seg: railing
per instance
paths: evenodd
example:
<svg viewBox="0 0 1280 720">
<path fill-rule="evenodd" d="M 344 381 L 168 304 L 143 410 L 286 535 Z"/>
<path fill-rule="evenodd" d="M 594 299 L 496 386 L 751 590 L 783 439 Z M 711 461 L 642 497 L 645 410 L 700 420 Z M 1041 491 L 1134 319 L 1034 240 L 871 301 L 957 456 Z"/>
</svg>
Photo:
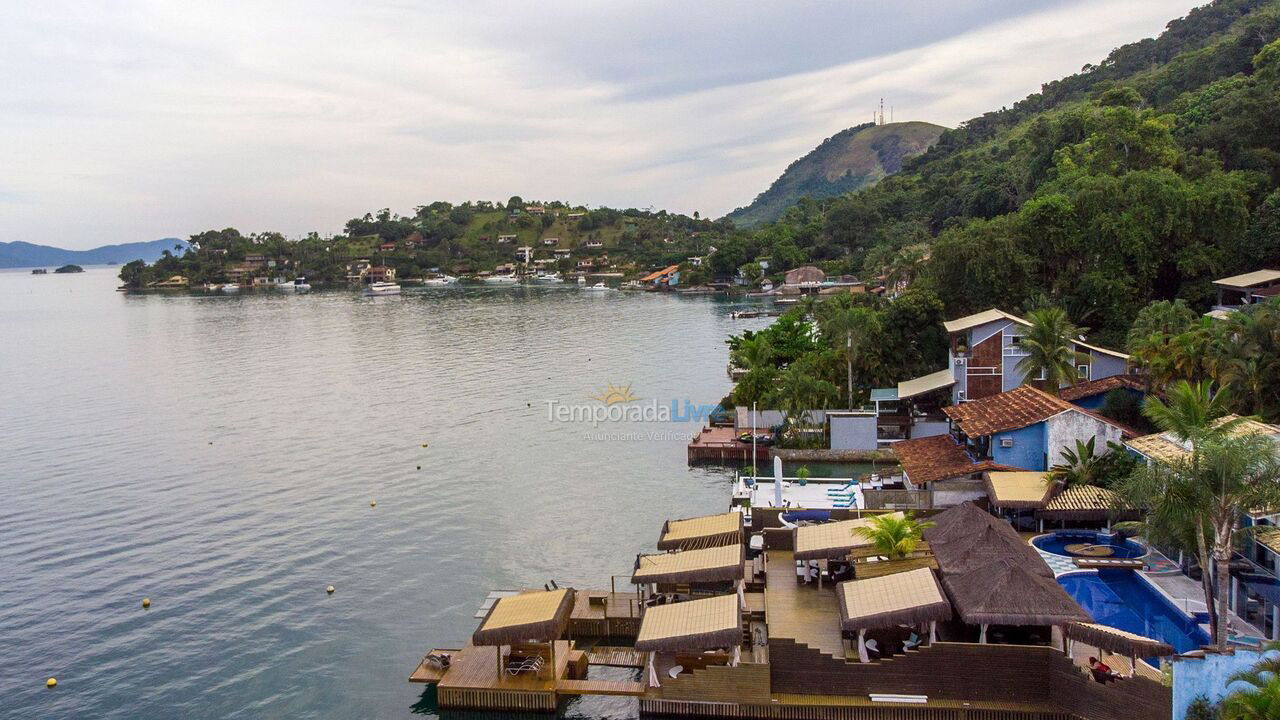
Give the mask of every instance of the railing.
<svg viewBox="0 0 1280 720">
<path fill-rule="evenodd" d="M 864 490 L 863 493 L 866 509 L 870 510 L 893 509 L 929 509 L 933 507 L 932 493 L 927 490 Z"/>
</svg>

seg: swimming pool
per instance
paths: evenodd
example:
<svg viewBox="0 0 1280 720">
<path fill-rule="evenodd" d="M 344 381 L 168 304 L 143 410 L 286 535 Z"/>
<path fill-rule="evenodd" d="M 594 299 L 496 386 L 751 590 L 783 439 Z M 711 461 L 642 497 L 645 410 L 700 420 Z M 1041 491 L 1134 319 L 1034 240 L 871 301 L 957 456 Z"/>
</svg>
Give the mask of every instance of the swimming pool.
<svg viewBox="0 0 1280 720">
<path fill-rule="evenodd" d="M 1128 559 L 1139 558 L 1147 554 L 1147 549 L 1137 542 L 1116 535 L 1091 531 L 1059 531 L 1037 537 L 1031 541 L 1034 545 L 1044 551 L 1063 556 L 1072 557 L 1084 555 L 1089 556 Z M 1083 553 L 1072 547 L 1077 545 L 1086 546 L 1103 546 L 1110 552 L 1099 553 Z"/>
<path fill-rule="evenodd" d="M 1094 618 L 1095 622 L 1168 643 L 1179 653 L 1190 651 L 1210 642 L 1208 635 L 1193 620 L 1174 606 L 1157 590 L 1133 570 L 1103 569 L 1104 570 L 1069 573 L 1056 578 L 1060 585 Z M 1158 665 L 1154 660 L 1148 659 L 1149 664 Z"/>
</svg>

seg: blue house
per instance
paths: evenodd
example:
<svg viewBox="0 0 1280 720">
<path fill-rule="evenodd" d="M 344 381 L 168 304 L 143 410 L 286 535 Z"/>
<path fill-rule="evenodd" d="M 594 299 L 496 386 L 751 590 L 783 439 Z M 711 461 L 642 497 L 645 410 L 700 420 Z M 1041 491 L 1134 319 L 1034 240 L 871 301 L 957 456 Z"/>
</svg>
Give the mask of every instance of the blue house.
<svg viewBox="0 0 1280 720">
<path fill-rule="evenodd" d="M 1077 441 L 1084 442 L 1094 438 L 1097 453 L 1105 452 L 1109 442 L 1119 442 L 1134 435 L 1130 430 L 1110 419 L 1046 393 L 1030 385 L 1023 385 L 1013 390 L 967 403 L 946 407 L 944 411 L 975 459 L 989 459 L 998 464 L 1042 472 L 1062 461 L 1062 450 L 1074 449 Z"/>
<path fill-rule="evenodd" d="M 1021 346 L 1022 339 L 1031 325 L 1028 320 L 995 308 L 944 323 L 950 339 L 948 368 L 950 372 L 941 385 L 933 383 L 936 387 L 951 387 L 952 404 L 982 399 L 1015 389 L 1029 381 L 1034 382 L 1044 378 L 1029 378 L 1017 369 L 1017 365 L 1028 353 Z M 1093 345 L 1080 338 L 1069 338 L 1080 357 L 1077 367 L 1077 382 L 1086 382 L 1127 374 L 1129 367 L 1129 358 L 1127 354 Z"/>
</svg>

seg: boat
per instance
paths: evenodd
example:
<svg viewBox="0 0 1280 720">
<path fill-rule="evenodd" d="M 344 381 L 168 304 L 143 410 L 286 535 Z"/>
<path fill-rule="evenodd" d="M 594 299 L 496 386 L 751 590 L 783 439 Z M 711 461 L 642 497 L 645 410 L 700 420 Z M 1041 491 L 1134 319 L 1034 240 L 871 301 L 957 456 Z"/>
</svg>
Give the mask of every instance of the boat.
<svg viewBox="0 0 1280 720">
<path fill-rule="evenodd" d="M 447 275 L 443 275 L 438 277 L 429 278 L 423 281 L 423 284 L 427 286 L 444 286 L 453 285 L 458 283 L 458 279 L 459 278 Z"/>
<path fill-rule="evenodd" d="M 37 275 L 48 274 L 48 270 L 44 268 L 37 268 L 32 270 L 32 275 Z"/>
<path fill-rule="evenodd" d="M 546 284 L 554 284 L 563 283 L 563 280 L 558 273 L 550 273 L 546 274 L 535 275 L 532 282 Z"/>
<path fill-rule="evenodd" d="M 586 284 L 586 280 L 585 276 L 579 276 L 577 279 L 577 284 L 580 285 L 584 285 Z"/>
<path fill-rule="evenodd" d="M 596 284 L 589 286 L 583 289 L 590 291 L 608 291 L 613 290 L 603 282 L 597 282 Z"/>
<path fill-rule="evenodd" d="M 310 290 L 311 286 L 305 277 L 296 277 L 291 285 L 296 292 L 306 292 Z"/>
<path fill-rule="evenodd" d="M 240 285 L 236 283 L 225 283 L 219 287 L 219 290 L 224 293 L 235 293 L 240 291 Z"/>
<path fill-rule="evenodd" d="M 401 286 L 392 282 L 375 282 L 368 285 L 364 290 L 364 294 L 368 296 L 374 296 L 397 295 L 401 294 Z"/>
<path fill-rule="evenodd" d="M 513 275 L 499 274 L 495 274 L 484 278 L 484 282 L 487 284 L 513 285 L 518 283 L 518 279 Z"/>
</svg>

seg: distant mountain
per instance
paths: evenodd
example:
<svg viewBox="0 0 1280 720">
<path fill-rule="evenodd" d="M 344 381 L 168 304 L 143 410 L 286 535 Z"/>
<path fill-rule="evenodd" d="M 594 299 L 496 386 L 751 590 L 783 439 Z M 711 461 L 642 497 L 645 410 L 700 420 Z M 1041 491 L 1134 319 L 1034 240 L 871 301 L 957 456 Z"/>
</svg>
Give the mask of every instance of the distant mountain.
<svg viewBox="0 0 1280 720">
<path fill-rule="evenodd" d="M 69 264 L 86 265 L 116 263 L 121 264 L 140 259 L 149 263 L 159 258 L 164 250 L 174 251 L 176 244 L 186 248 L 186 242 L 177 238 L 165 238 L 160 240 L 103 246 L 87 250 L 69 250 L 19 241 L 11 242 L 0 242 L 0 268 L 17 268 L 64 265 Z"/>
<path fill-rule="evenodd" d="M 818 198 L 835 196 L 873 184 L 882 178 L 900 170 L 904 159 L 922 153 L 935 143 L 946 128 L 925 122 L 902 122 L 882 125 L 864 124 L 840 132 L 824 141 L 815 149 L 790 165 L 774 183 L 748 206 L 736 209 L 727 215 L 738 227 L 752 227 L 778 219 L 786 209 L 805 196 Z"/>
</svg>

